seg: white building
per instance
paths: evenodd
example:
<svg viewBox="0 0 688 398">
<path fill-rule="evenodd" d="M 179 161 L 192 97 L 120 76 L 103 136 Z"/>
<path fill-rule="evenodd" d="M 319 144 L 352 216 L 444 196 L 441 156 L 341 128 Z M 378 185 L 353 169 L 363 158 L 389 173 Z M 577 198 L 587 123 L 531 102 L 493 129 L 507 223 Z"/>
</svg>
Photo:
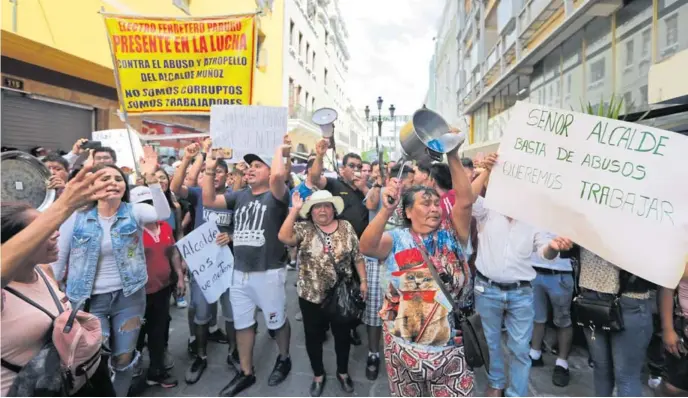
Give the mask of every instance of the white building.
<svg viewBox="0 0 688 398">
<path fill-rule="evenodd" d="M 289 108 L 289 133 L 297 152 L 311 152 L 321 135 L 319 127 L 313 124 L 311 120 L 313 111 L 323 107 L 335 108 L 339 116 L 335 124 L 335 136 L 338 154 L 342 155 L 350 151 L 360 152 L 360 135 L 356 133 L 361 124 L 354 113 L 345 89 L 348 71 L 349 52 L 346 44 L 348 33 L 340 12 L 337 0 L 285 0 L 285 32 L 283 84 L 286 88 L 284 102 Z"/>
</svg>

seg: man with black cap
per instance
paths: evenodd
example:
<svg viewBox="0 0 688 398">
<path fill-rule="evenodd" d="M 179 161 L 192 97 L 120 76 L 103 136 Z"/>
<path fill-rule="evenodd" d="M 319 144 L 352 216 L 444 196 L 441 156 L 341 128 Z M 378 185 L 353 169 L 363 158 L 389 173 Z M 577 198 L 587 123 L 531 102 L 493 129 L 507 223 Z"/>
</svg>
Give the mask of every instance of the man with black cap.
<svg viewBox="0 0 688 398">
<path fill-rule="evenodd" d="M 290 325 L 286 316 L 285 265 L 286 246 L 278 240 L 278 232 L 288 213 L 289 201 L 289 191 L 285 183 L 289 168 L 288 164 L 291 145 L 285 144 L 276 149 L 273 157 L 248 153 L 244 158 L 249 167 L 246 173 L 250 189 L 217 195 L 210 177 L 203 180 L 203 202 L 206 207 L 228 209 L 234 211 L 234 267 L 230 292 L 230 297 L 237 337 L 241 370 L 220 392 L 220 396 L 234 396 L 255 383 L 252 354 L 255 341 L 254 316 L 257 307 L 262 309 L 268 329 L 275 331 L 276 339 L 280 353 L 267 384 L 273 386 L 283 382 L 291 370 L 291 361 L 289 355 Z M 217 160 L 213 154 L 207 158 L 206 175 L 212 177 Z"/>
</svg>

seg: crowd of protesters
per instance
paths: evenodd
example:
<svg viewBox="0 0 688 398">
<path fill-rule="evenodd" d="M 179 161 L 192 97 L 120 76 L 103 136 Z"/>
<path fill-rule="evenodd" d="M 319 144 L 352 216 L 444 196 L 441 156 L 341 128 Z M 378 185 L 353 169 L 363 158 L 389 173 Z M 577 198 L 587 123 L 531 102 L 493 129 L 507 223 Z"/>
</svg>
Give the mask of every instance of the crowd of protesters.
<svg viewBox="0 0 688 398">
<path fill-rule="evenodd" d="M 660 396 L 688 395 L 688 267 L 676 289 L 658 287 L 621 269 L 568 239 L 490 210 L 483 204 L 493 166 L 500 161 L 496 153 L 474 160 L 459 157 L 458 149 L 447 154 L 445 162 L 386 163 L 364 162 L 357 153 L 347 153 L 332 171 L 325 170 L 329 141 L 320 140 L 300 176 L 292 172 L 291 143 L 285 135 L 284 144 L 267 153 L 248 154 L 238 163 L 226 162 L 209 139 L 185 148 L 181 157 L 160 158 L 151 147 L 145 147 L 135 179 L 117 165 L 117 153 L 108 147 L 83 150 L 86 139 L 77 141 L 69 153 L 53 153 L 41 147 L 32 150 L 52 174 L 46 186 L 56 191 L 56 201 L 41 214 L 24 203 L 2 203 L 2 395 L 56 395 L 127 396 L 135 379 L 143 377 L 147 385 L 174 389 L 179 383 L 169 372 L 176 364 L 169 352 L 170 305 L 187 309 L 189 361 L 185 383 L 196 384 L 208 369 L 208 342 L 227 344 L 228 383 L 218 394 L 233 397 L 258 382 L 252 359 L 259 315 L 280 351 L 265 382 L 275 387 L 291 373 L 290 341 L 292 324 L 287 314 L 287 269 L 295 269 L 300 321 L 313 374 L 308 395 L 321 396 L 327 379 L 322 349 L 328 333 L 333 335 L 337 369 L 334 375 L 343 392 L 354 393 L 356 386 L 349 373 L 350 346 L 363 344 L 357 329 L 365 324 L 367 342 L 366 378 L 377 380 L 382 363 L 393 396 L 527 396 L 531 367 L 543 366 L 543 339 L 548 328 L 556 333 L 552 384 L 565 388 L 571 380 L 568 360 L 576 333 L 582 333 L 593 369 L 595 396 L 643 396 L 644 367 L 650 365 L 650 384 Z M 228 246 L 235 260 L 230 286 L 214 304 L 208 302 L 174 246 L 176 242 L 208 221 L 218 225 L 217 245 Z M 578 327 L 575 297 L 618 303 L 624 327 L 614 331 Z M 481 331 L 488 349 L 487 390 L 475 391 L 475 369 L 468 363 L 462 325 L 474 313 L 480 314 Z M 346 298 L 355 309 L 355 320 L 337 302 Z M 151 361 L 145 372 L 141 354 L 146 346 Z M 99 354 L 75 361 L 97 345 Z M 72 328 L 91 332 L 76 335 Z M 86 338 L 96 334 L 97 344 Z"/>
</svg>

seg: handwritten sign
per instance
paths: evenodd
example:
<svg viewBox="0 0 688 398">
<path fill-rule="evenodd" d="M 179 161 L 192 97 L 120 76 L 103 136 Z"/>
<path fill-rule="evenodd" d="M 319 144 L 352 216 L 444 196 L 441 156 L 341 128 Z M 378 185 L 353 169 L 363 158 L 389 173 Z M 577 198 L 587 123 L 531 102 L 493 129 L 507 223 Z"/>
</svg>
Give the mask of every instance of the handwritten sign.
<svg viewBox="0 0 688 398">
<path fill-rule="evenodd" d="M 509 126 L 500 144 L 499 160 L 490 177 L 485 205 L 500 213 L 567 237 L 613 264 L 659 285 L 675 288 L 683 272 L 685 255 L 688 251 L 688 137 L 647 126 L 519 102 L 515 106 Z"/>
<path fill-rule="evenodd" d="M 113 57 L 114 69 L 120 85 L 120 101 L 123 108 L 130 114 L 172 113 L 179 114 L 209 114 L 212 104 L 240 104 L 247 105 L 251 103 L 253 73 L 255 54 L 255 14 L 220 17 L 190 18 L 163 18 L 110 15 L 104 17 Z"/>
<path fill-rule="evenodd" d="M 251 153 L 271 155 L 282 144 L 284 136 L 287 132 L 287 107 L 249 106 L 216 105 L 211 108 L 210 127 L 210 133 L 214 147 L 231 148 L 233 151 L 231 160 L 242 159 L 244 155 Z"/>
<path fill-rule="evenodd" d="M 217 225 L 212 222 L 206 222 L 175 244 L 186 262 L 193 278 L 200 287 L 205 298 L 210 303 L 215 303 L 226 290 L 230 288 L 234 261 L 233 255 L 227 246 L 219 246 L 215 243 L 216 237 L 219 232 Z"/>
<path fill-rule="evenodd" d="M 140 140 L 135 132 L 124 129 L 112 129 L 110 130 L 103 130 L 92 132 L 92 140 L 101 142 L 102 146 L 112 148 L 115 152 L 117 156 L 117 166 L 129 168 L 131 170 L 135 170 L 139 159 L 143 156 L 143 148 Z M 133 145 L 133 154 L 132 152 Z"/>
</svg>

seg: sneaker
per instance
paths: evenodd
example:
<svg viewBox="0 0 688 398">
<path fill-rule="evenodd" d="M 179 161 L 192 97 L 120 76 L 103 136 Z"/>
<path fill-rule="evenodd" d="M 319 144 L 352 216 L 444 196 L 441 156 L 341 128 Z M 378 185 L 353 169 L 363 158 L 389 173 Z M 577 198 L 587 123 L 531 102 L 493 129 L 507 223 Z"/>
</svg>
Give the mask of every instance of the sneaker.
<svg viewBox="0 0 688 398">
<path fill-rule="evenodd" d="M 175 364 L 174 358 L 172 356 L 166 348 L 165 352 L 163 365 L 164 363 L 164 369 L 169 371 L 170 370 L 174 368 Z"/>
<path fill-rule="evenodd" d="M 197 356 L 194 360 L 190 367 L 187 371 L 185 377 L 187 384 L 195 384 L 201 377 L 204 371 L 207 367 L 207 359 Z"/>
<path fill-rule="evenodd" d="M 166 372 L 160 372 L 157 374 L 151 374 L 149 373 L 146 379 L 146 384 L 149 386 L 155 386 L 157 385 L 163 388 L 172 388 L 177 387 L 178 383 L 177 379 L 173 378 L 169 373 L 165 371 Z"/>
<path fill-rule="evenodd" d="M 302 314 L 303 313 L 299 312 L 295 315 L 295 320 L 298 321 L 302 321 Z"/>
<path fill-rule="evenodd" d="M 234 368 L 237 372 L 241 371 L 238 349 L 235 348 L 235 349 L 228 354 L 227 358 L 227 362 L 230 367 Z"/>
<path fill-rule="evenodd" d="M 177 298 L 176 303 L 177 308 L 183 309 L 188 307 L 188 304 L 183 296 Z"/>
<path fill-rule="evenodd" d="M 278 355 L 278 357 L 272 372 L 269 377 L 268 382 L 268 386 L 275 386 L 279 384 L 285 380 L 291 370 L 292 365 L 290 357 L 282 361 Z"/>
<path fill-rule="evenodd" d="M 373 381 L 377 379 L 379 371 L 380 360 L 379 355 L 369 355 L 367 361 L 366 376 L 369 380 Z"/>
<path fill-rule="evenodd" d="M 568 386 L 570 379 L 570 375 L 569 370 L 561 366 L 556 365 L 553 372 L 552 381 L 554 385 L 560 387 L 564 387 Z"/>
<path fill-rule="evenodd" d="M 542 367 L 544 366 L 544 362 L 542 356 L 541 357 L 537 359 L 532 359 L 534 358 L 530 357 L 532 365 L 530 366 L 535 367 Z"/>
<path fill-rule="evenodd" d="M 238 394 L 247 388 L 251 386 L 256 383 L 256 378 L 254 374 L 247 375 L 242 372 L 238 372 L 236 376 L 220 391 L 219 396 L 228 397 L 234 396 Z"/>
<path fill-rule="evenodd" d="M 213 332 L 208 335 L 208 340 L 214 342 L 221 344 L 227 344 L 228 340 L 226 336 L 222 330 L 218 329 L 217 330 Z"/>
</svg>

